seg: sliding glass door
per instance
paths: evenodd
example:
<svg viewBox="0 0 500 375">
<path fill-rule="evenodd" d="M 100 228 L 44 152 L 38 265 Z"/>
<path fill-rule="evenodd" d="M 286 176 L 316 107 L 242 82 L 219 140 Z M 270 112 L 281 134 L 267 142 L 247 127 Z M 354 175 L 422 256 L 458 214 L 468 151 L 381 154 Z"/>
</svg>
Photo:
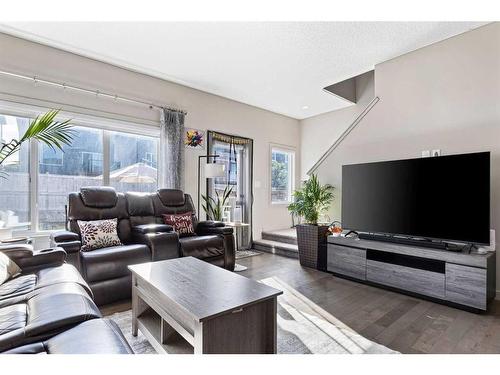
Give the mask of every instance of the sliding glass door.
<svg viewBox="0 0 500 375">
<path fill-rule="evenodd" d="M 229 213 L 229 220 L 236 223 L 240 222 L 244 225 L 235 229 L 238 233 L 239 249 L 245 249 L 250 248 L 252 243 L 252 209 L 253 197 L 252 193 L 253 167 L 253 140 L 251 139 L 210 131 L 208 131 L 207 155 L 219 155 L 214 162 L 225 165 L 225 175 L 222 177 L 207 179 L 207 191 L 210 196 L 215 196 L 215 192 L 222 194 L 226 187 L 231 188 L 231 195 L 226 209 Z"/>
</svg>

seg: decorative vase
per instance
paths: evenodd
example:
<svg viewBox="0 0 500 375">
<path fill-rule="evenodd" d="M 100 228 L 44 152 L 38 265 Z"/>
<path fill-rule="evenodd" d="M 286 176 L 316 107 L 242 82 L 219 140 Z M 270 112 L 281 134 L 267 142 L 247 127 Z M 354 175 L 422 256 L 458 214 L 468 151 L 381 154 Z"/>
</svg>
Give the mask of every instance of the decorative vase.
<svg viewBox="0 0 500 375">
<path fill-rule="evenodd" d="M 328 226 L 326 225 L 300 224 L 296 226 L 299 257 L 300 264 L 303 266 L 313 268 L 324 271 L 326 270 L 326 255 Z"/>
</svg>

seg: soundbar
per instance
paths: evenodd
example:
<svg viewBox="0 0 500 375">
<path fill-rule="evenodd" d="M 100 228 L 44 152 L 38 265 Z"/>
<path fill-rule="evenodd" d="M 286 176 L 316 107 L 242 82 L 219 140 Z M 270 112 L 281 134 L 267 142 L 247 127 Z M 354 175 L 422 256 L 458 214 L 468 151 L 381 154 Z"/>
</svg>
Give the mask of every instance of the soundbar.
<svg viewBox="0 0 500 375">
<path fill-rule="evenodd" d="M 457 252 L 460 252 L 469 246 L 461 246 L 444 242 L 440 242 L 424 239 L 418 239 L 385 235 L 378 234 L 366 233 L 361 232 L 357 235 L 361 239 L 369 240 L 402 244 L 409 245 L 439 249 Z"/>
</svg>

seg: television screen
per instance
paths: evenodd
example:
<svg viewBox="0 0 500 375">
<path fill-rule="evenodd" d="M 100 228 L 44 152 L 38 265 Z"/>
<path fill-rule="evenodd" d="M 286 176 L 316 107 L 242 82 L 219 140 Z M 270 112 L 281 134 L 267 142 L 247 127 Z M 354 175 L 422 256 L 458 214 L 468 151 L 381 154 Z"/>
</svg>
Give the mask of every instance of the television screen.
<svg viewBox="0 0 500 375">
<path fill-rule="evenodd" d="M 490 152 L 476 153 L 350 165 L 343 165 L 342 170 L 342 226 L 346 229 L 363 232 L 378 233 L 483 244 L 489 244 L 490 214 Z"/>
</svg>

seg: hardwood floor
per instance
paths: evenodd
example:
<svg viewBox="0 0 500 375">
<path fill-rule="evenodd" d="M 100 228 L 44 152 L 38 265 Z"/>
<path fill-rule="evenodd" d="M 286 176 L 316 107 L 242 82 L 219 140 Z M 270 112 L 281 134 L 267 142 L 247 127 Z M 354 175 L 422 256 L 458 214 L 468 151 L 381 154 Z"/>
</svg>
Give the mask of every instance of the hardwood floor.
<svg viewBox="0 0 500 375">
<path fill-rule="evenodd" d="M 301 267 L 298 260 L 266 253 L 261 255 L 237 260 L 237 263 L 249 267 L 240 274 L 257 280 L 273 276 L 277 276 L 362 335 L 376 342 L 403 353 L 500 353 L 500 301 L 494 301 L 487 313 L 477 314 L 461 310 L 414 297 L 336 277 L 330 274 Z M 105 316 L 115 312 L 130 309 L 130 302 L 103 307 L 101 310 Z"/>
<path fill-rule="evenodd" d="M 327 273 L 301 267 L 297 260 L 266 253 L 258 256 L 238 260 L 237 263 L 249 268 L 240 274 L 257 280 L 272 276 L 277 276 L 362 335 L 385 346 L 403 353 L 500 353 L 500 301 L 494 301 L 487 313 L 477 314 L 461 310 L 422 299 L 336 277 Z"/>
</svg>

